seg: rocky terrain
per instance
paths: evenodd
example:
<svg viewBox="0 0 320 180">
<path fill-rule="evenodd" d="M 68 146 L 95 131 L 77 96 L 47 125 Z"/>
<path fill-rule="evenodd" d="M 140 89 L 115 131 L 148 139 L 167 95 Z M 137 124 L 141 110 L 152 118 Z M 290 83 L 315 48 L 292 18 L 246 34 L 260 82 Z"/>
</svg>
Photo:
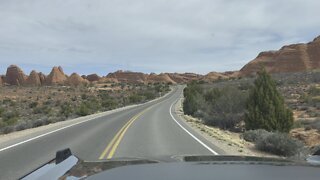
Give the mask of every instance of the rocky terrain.
<svg viewBox="0 0 320 180">
<path fill-rule="evenodd" d="M 262 66 L 265 67 L 268 72 L 273 73 L 295 72 L 299 72 L 308 71 L 316 69 L 320 69 L 320 35 L 311 42 L 304 44 L 294 44 L 286 46 L 283 46 L 280 50 L 276 51 L 270 51 L 262 52 L 253 60 L 244 66 L 240 71 L 240 76 L 245 76 L 254 75 Z"/>
</svg>

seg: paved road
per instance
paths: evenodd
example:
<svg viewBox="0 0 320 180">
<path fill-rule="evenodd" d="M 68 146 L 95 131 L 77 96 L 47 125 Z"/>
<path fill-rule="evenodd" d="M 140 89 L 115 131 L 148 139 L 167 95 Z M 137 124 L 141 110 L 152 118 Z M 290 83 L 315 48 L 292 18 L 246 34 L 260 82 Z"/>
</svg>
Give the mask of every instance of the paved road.
<svg viewBox="0 0 320 180">
<path fill-rule="evenodd" d="M 56 151 L 67 147 L 71 148 L 72 152 L 82 159 L 91 161 L 122 157 L 137 157 L 157 159 L 174 155 L 193 154 L 202 154 L 202 155 L 222 153 L 219 149 L 188 127 L 175 113 L 175 105 L 177 101 L 182 95 L 183 87 L 179 86 L 173 90 L 170 94 L 165 97 L 155 101 L 104 115 L 100 115 L 100 117 L 85 117 L 78 121 L 71 121 L 67 126 L 61 127 L 56 127 L 45 132 L 37 132 L 21 138 L 12 140 L 4 144 L 0 144 L 0 179 L 16 179 L 46 162 L 54 157 Z"/>
</svg>

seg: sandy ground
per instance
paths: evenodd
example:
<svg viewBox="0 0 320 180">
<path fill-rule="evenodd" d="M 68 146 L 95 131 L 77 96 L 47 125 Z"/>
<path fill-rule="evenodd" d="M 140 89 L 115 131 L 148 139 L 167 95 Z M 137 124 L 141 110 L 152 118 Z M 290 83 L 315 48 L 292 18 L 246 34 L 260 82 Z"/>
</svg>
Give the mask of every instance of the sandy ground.
<svg viewBox="0 0 320 180">
<path fill-rule="evenodd" d="M 240 133 L 236 133 L 205 125 L 200 121 L 202 120 L 186 115 L 184 115 L 182 108 L 183 97 L 178 102 L 176 106 L 176 112 L 181 118 L 187 122 L 187 124 L 204 137 L 211 142 L 226 152 L 227 155 L 241 155 L 248 156 L 271 157 L 279 157 L 274 155 L 259 151 L 255 149 L 253 144 L 244 140 L 240 137 Z"/>
</svg>

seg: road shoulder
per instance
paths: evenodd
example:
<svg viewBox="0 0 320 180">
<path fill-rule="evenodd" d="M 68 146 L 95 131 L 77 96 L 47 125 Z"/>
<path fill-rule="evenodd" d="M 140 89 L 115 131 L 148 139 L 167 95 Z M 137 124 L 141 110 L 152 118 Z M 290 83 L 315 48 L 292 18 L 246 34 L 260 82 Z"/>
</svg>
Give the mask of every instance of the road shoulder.
<svg viewBox="0 0 320 180">
<path fill-rule="evenodd" d="M 199 134 L 208 141 L 214 145 L 218 147 L 225 152 L 225 155 L 237 155 L 248 156 L 271 157 L 277 157 L 277 156 L 270 154 L 258 151 L 255 149 L 253 144 L 244 140 L 240 138 L 240 134 L 228 131 L 221 130 L 221 129 L 205 125 L 198 119 L 184 114 L 182 108 L 183 100 L 182 96 L 177 102 L 175 106 L 175 112 L 182 121 L 189 127 Z"/>
</svg>

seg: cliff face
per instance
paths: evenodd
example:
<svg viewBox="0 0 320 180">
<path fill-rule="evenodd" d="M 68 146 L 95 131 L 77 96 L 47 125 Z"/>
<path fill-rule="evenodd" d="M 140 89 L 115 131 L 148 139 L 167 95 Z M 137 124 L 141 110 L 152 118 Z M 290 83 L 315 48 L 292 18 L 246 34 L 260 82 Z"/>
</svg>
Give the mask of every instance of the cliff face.
<svg viewBox="0 0 320 180">
<path fill-rule="evenodd" d="M 320 36 L 312 41 L 306 44 L 295 44 L 282 47 L 279 51 L 269 51 L 260 53 L 256 58 L 244 66 L 240 71 L 240 76 L 246 76 L 255 74 L 261 67 L 265 67 L 267 71 L 271 73 L 288 72 L 298 72 L 316 69 L 320 69 Z"/>
</svg>

